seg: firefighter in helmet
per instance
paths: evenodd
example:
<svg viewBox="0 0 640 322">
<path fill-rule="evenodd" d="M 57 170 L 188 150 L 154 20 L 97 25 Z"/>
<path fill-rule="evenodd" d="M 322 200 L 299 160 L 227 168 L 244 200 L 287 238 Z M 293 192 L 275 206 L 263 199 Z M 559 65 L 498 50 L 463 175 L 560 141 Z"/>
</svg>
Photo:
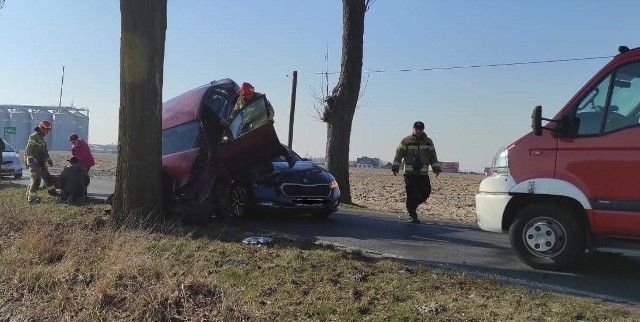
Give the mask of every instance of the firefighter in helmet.
<svg viewBox="0 0 640 322">
<path fill-rule="evenodd" d="M 36 203 L 41 200 L 37 196 L 37 192 L 42 180 L 44 180 L 45 185 L 50 195 L 57 195 L 52 177 L 49 172 L 47 166 L 53 166 L 53 162 L 49 155 L 47 144 L 45 140 L 45 136 L 52 131 L 52 126 L 51 122 L 45 120 L 40 122 L 28 139 L 27 145 L 25 149 L 24 156 L 25 162 L 30 170 L 30 184 L 27 193 L 27 199 L 29 203 Z"/>
<path fill-rule="evenodd" d="M 424 131 L 424 122 L 418 121 L 413 124 L 413 130 L 412 134 L 403 138 L 397 148 L 392 166 L 392 171 L 395 176 L 400 170 L 401 163 L 404 159 L 404 174 L 406 197 L 406 206 L 409 216 L 409 221 L 413 223 L 420 223 L 417 217 L 417 209 L 419 205 L 427 200 L 431 193 L 431 188 L 430 179 L 428 175 L 429 164 L 437 177 L 441 171 L 440 163 L 437 158 L 435 147 L 433 141 L 428 137 Z"/>
</svg>

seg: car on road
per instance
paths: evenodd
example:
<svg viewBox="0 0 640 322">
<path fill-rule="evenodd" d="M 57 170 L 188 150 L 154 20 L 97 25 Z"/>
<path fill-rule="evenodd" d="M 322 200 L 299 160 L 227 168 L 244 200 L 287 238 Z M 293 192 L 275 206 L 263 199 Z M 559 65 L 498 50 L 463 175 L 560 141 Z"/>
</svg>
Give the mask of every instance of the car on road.
<svg viewBox="0 0 640 322">
<path fill-rule="evenodd" d="M 13 149 L 5 140 L 5 148 L 2 152 L 2 165 L 0 165 L 0 177 L 12 177 L 16 179 L 22 178 L 23 164 L 18 154 L 18 151 Z"/>
<path fill-rule="evenodd" d="M 260 169 L 256 170 L 258 174 L 251 184 L 250 197 L 244 211 L 288 213 L 308 213 L 318 217 L 327 217 L 338 210 L 340 199 L 340 192 L 337 182 L 331 173 L 306 158 L 302 158 L 294 151 L 288 150 L 296 163 L 291 169 L 285 158 L 281 156 L 275 158 L 272 162 L 273 171 L 269 171 L 260 174 Z"/>
<path fill-rule="evenodd" d="M 262 210 L 289 211 L 314 214 L 325 217 L 337 210 L 340 193 L 335 178 L 325 170 L 291 152 L 296 162 L 291 169 L 281 154 L 283 149 L 275 131 L 265 95 L 261 95 L 242 109 L 224 126 L 221 120 L 228 120 L 238 95 L 238 84 L 229 79 L 221 79 L 196 88 L 163 103 L 162 120 L 163 201 L 186 221 L 201 222 L 212 216 L 223 217 L 237 216 Z"/>
</svg>

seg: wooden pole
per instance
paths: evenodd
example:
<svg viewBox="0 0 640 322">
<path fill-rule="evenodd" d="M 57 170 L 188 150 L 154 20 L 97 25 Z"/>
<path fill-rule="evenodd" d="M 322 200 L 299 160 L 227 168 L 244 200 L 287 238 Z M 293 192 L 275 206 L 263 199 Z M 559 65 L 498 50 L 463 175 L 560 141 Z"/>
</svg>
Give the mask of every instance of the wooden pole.
<svg viewBox="0 0 640 322">
<path fill-rule="evenodd" d="M 293 132 L 294 119 L 295 111 L 296 96 L 297 86 L 297 71 L 293 71 L 292 85 L 291 102 L 290 112 L 289 129 L 288 142 L 288 146 L 290 149 L 292 148 Z"/>
</svg>

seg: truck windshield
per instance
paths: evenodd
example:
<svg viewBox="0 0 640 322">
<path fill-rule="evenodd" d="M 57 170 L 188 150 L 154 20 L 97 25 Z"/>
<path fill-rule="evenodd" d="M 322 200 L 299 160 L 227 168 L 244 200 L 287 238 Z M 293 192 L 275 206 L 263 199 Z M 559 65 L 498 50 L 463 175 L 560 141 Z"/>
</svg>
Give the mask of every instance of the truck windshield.
<svg viewBox="0 0 640 322">
<path fill-rule="evenodd" d="M 615 131 L 623 128 L 640 124 L 640 62 L 634 62 L 620 67 L 612 73 L 606 76 L 588 93 L 584 97 L 581 102 L 577 105 L 575 117 L 580 120 L 577 135 L 595 135 L 603 133 Z"/>
</svg>

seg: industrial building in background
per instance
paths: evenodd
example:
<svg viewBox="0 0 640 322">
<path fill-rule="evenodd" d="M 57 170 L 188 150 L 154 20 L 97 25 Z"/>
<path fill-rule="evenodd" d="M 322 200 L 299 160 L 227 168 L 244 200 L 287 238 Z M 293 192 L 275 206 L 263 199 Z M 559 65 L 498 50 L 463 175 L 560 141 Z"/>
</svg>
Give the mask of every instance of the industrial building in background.
<svg viewBox="0 0 640 322">
<path fill-rule="evenodd" d="M 16 149 L 22 150 L 26 147 L 27 141 L 29 136 L 40 121 L 47 120 L 53 124 L 53 131 L 45 137 L 48 147 L 50 151 L 66 151 L 70 149 L 69 136 L 72 133 L 76 133 L 89 142 L 88 132 L 89 122 L 89 110 L 85 108 L 79 108 L 71 106 L 66 107 L 50 106 L 6 105 L 0 105 L 0 134 L 10 145 Z"/>
</svg>

